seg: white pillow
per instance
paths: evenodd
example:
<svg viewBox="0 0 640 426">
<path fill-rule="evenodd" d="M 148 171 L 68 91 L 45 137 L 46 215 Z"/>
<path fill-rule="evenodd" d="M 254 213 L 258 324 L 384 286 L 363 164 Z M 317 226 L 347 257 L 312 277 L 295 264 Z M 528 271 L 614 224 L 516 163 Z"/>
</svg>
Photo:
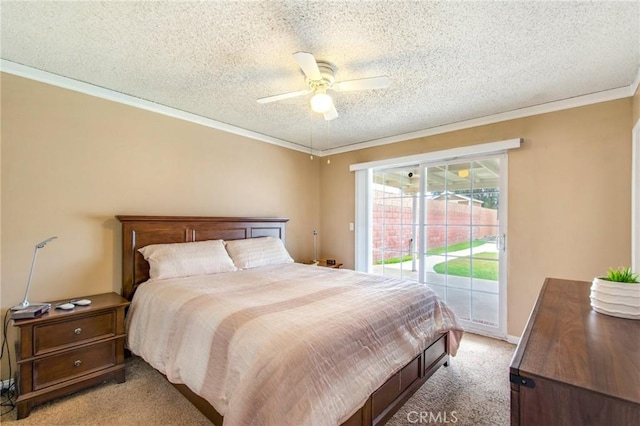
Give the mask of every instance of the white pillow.
<svg viewBox="0 0 640 426">
<path fill-rule="evenodd" d="M 254 238 L 238 240 L 226 241 L 226 249 L 237 268 L 242 269 L 246 269 L 269 265 L 290 263 L 294 262 L 284 246 L 283 242 L 279 238 L 271 237 L 261 237 L 259 238 Z"/>
<path fill-rule="evenodd" d="M 203 241 L 182 243 L 148 245 L 138 250 L 150 264 L 149 274 L 151 279 L 162 279 L 230 272 L 237 270 L 226 251 L 222 240 Z"/>
</svg>

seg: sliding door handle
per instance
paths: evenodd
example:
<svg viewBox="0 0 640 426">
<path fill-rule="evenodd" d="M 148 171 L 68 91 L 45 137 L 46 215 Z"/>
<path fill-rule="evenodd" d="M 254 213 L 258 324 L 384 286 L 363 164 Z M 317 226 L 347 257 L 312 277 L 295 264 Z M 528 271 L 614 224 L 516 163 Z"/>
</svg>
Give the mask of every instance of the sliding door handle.
<svg viewBox="0 0 640 426">
<path fill-rule="evenodd" d="M 506 236 L 507 235 L 503 234 L 499 236 L 498 236 L 496 241 L 497 247 L 498 250 L 504 252 L 506 249 Z"/>
</svg>

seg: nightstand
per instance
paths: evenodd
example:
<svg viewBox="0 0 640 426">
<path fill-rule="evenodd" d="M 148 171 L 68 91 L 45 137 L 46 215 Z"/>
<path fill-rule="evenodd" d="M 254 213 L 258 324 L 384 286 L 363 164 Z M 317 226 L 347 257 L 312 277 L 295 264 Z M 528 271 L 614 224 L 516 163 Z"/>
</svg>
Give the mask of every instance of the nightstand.
<svg viewBox="0 0 640 426">
<path fill-rule="evenodd" d="M 72 311 L 54 310 L 55 304 L 68 301 L 69 299 L 53 302 L 51 311 L 37 318 L 14 320 L 13 325 L 19 328 L 19 338 L 16 349 L 18 369 L 16 380 L 18 389 L 17 410 L 17 419 L 28 417 L 33 406 L 114 378 L 119 383 L 125 382 L 124 346 L 126 334 L 124 320 L 125 308 L 130 304 L 127 300 L 114 292 L 89 296 L 84 296 L 77 299 L 89 299 L 93 302 L 87 306 L 76 306 Z"/>
</svg>

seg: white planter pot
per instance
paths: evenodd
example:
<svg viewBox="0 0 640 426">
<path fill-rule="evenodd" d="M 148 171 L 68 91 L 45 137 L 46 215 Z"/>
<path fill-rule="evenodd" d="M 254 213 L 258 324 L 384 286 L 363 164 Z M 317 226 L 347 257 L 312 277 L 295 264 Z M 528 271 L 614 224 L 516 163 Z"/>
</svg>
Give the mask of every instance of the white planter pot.
<svg viewBox="0 0 640 426">
<path fill-rule="evenodd" d="M 612 316 L 630 319 L 640 319 L 640 284 L 619 283 L 610 281 L 600 278 L 594 278 L 591 288 L 590 298 L 592 308 L 597 312 Z"/>
</svg>

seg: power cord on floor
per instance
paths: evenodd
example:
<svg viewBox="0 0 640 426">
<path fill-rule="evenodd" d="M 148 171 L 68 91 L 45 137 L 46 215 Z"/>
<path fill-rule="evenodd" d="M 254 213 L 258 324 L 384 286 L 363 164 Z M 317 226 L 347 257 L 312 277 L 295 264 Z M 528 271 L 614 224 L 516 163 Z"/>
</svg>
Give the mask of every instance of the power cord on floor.
<svg viewBox="0 0 640 426">
<path fill-rule="evenodd" d="M 10 309 L 8 309 L 5 314 L 3 322 L 3 337 L 2 344 L 0 348 L 0 359 L 4 358 L 5 348 L 8 360 L 9 381 L 10 385 L 5 389 L 4 382 L 2 382 L 1 399 L 0 405 L 1 409 L 0 410 L 5 410 L 5 407 L 10 407 L 5 411 L 1 411 L 0 414 L 2 416 L 11 412 L 16 408 L 15 401 L 17 394 L 15 386 L 15 381 L 11 380 L 13 378 L 12 373 L 11 357 L 9 345 L 7 337 L 8 326 L 10 318 L 9 317 Z"/>
</svg>

